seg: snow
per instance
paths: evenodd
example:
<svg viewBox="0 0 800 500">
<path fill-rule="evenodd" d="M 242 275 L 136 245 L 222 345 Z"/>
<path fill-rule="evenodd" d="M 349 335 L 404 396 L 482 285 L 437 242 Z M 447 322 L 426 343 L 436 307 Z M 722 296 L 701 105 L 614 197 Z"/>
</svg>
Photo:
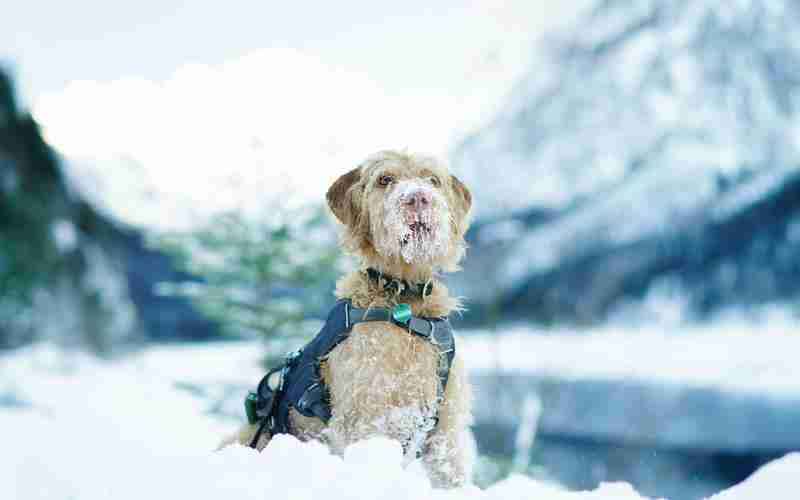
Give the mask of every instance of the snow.
<svg viewBox="0 0 800 500">
<path fill-rule="evenodd" d="M 378 437 L 349 447 L 343 457 L 332 456 L 321 444 L 301 443 L 286 435 L 275 439 L 262 454 L 237 446 L 212 453 L 219 439 L 239 425 L 242 417 L 229 418 L 196 388 L 237 385 L 249 386 L 262 375 L 259 345 L 254 343 L 221 343 L 202 346 L 157 346 L 115 361 L 102 361 L 79 352 L 64 351 L 43 343 L 0 357 L 0 440 L 4 445 L 0 460 L 0 497 L 19 500 L 62 499 L 194 498 L 200 500 L 222 498 L 327 498 L 331 500 L 360 498 L 411 499 L 475 499 L 620 500 L 641 498 L 629 484 L 604 484 L 593 492 L 568 492 L 553 484 L 515 475 L 482 491 L 473 485 L 454 491 L 432 490 L 418 461 L 404 467 L 400 445 Z M 764 468 L 745 483 L 713 498 L 717 500 L 785 499 L 800 469 L 800 455 L 791 455 Z M 577 339 L 563 348 L 577 349 L 572 365 L 595 357 L 595 371 L 603 364 L 607 369 L 621 361 L 589 342 L 583 350 Z M 781 351 L 787 360 L 798 346 L 777 333 L 776 342 L 762 343 L 759 351 L 773 364 Z M 783 380 L 778 389 L 798 386 L 796 373 L 771 374 L 760 372 L 741 375 L 759 379 L 762 389 Z M 754 337 L 734 333 L 728 353 L 753 348 Z M 685 360 L 686 376 L 709 352 L 705 347 Z M 653 351 L 668 359 L 661 348 L 684 349 L 679 339 L 673 345 L 656 338 Z M 742 360 L 741 352 L 728 362 L 721 357 L 706 359 L 706 365 L 725 364 L 729 368 Z M 474 356 L 482 341 L 462 343 L 472 363 L 485 356 Z M 718 379 L 720 369 L 711 367 L 697 374 L 709 380 Z M 655 363 L 655 374 L 661 376 L 655 354 L 639 364 Z M 229 399 L 239 405 L 241 395 L 234 389 Z M 536 357 L 547 358 L 557 353 L 552 349 Z M 597 342 L 613 339 L 611 331 Z M 547 342 L 524 347 L 546 348 Z M 530 401 L 531 413 L 535 413 L 536 401 Z M 776 365 L 789 370 L 787 361 Z"/>
<path fill-rule="evenodd" d="M 800 436 L 794 423 L 800 416 L 800 369 L 795 358 L 800 346 L 795 317 L 785 311 L 773 310 L 748 318 L 730 313 L 713 324 L 693 325 L 670 324 L 610 325 L 577 333 L 565 328 L 536 330 L 525 326 L 505 327 L 497 333 L 479 331 L 458 346 L 470 365 L 476 397 L 488 403 L 475 406 L 476 422 L 502 426 L 509 433 L 519 428 L 519 418 L 524 412 L 522 401 L 533 394 L 541 398 L 542 412 L 537 431 L 543 435 L 568 436 L 663 449 L 714 450 L 724 453 L 748 453 L 798 449 Z"/>
<path fill-rule="evenodd" d="M 693 225 L 718 223 L 727 220 L 757 203 L 795 178 L 799 172 L 797 166 L 775 167 L 755 174 L 749 179 L 721 194 L 717 186 L 719 175 L 715 170 L 702 168 L 702 161 L 688 160 L 669 169 L 646 169 L 632 176 L 619 187 L 606 193 L 593 202 L 566 212 L 559 218 L 519 234 L 515 241 L 508 239 L 510 248 L 498 262 L 496 280 L 504 291 L 514 290 L 523 285 L 534 275 L 552 270 L 570 259 L 602 247 L 618 247 L 654 238 L 669 236 L 671 232 Z M 470 296 L 480 296 L 480 286 L 467 283 L 465 293 Z"/>
<path fill-rule="evenodd" d="M 799 55 L 796 37 L 787 36 L 798 12 L 795 3 L 784 1 L 743 2 L 733 9 L 711 0 L 688 2 L 659 0 L 644 2 L 594 2 L 596 10 L 551 35 L 551 42 L 540 47 L 541 58 L 536 60 L 489 127 L 474 134 L 455 151 L 455 167 L 464 180 L 473 187 L 479 216 L 535 206 L 566 208 L 614 189 L 637 170 L 661 170 L 662 174 L 685 175 L 685 167 L 691 167 L 697 176 L 735 179 L 741 173 L 797 164 L 796 99 L 789 74 Z M 654 193 L 643 189 L 639 201 L 648 207 Z M 486 176 L 487 170 L 500 175 Z"/>
<path fill-rule="evenodd" d="M 77 230 L 70 220 L 60 219 L 52 222 L 51 229 L 53 239 L 58 250 L 62 253 L 66 253 L 73 250 L 77 246 L 78 240 Z"/>
<path fill-rule="evenodd" d="M 496 372 L 560 377 L 572 380 L 640 380 L 692 387 L 711 387 L 742 393 L 797 397 L 800 393 L 800 368 L 793 353 L 800 352 L 800 336 L 791 317 L 780 318 L 776 312 L 760 323 L 739 321 L 734 318 L 707 325 L 684 326 L 644 325 L 637 327 L 611 325 L 577 333 L 566 329 L 536 331 L 526 326 L 504 328 L 500 337 L 487 332 L 472 336 L 460 348 L 469 361 L 470 367 L 474 372 Z"/>
<path fill-rule="evenodd" d="M 399 181 L 385 199 L 383 207 L 383 217 L 375 217 L 373 221 L 373 234 L 378 234 L 375 244 L 379 252 L 388 256 L 400 255 L 405 263 L 425 263 L 434 262 L 448 253 L 450 249 L 449 226 L 450 210 L 445 197 L 440 190 L 433 189 L 431 184 L 417 179 Z M 424 209 L 410 211 L 405 208 L 410 197 L 421 194 L 429 198 L 429 205 Z M 411 223 L 423 224 L 424 228 L 413 230 L 409 227 Z"/>
<path fill-rule="evenodd" d="M 712 210 L 712 218 L 718 221 L 728 218 L 745 208 L 751 206 L 760 200 L 766 198 L 771 192 L 776 191 L 785 183 L 788 176 L 798 173 L 798 167 L 794 165 L 780 168 L 775 168 L 755 178 L 753 182 L 746 183 L 743 187 L 734 190 L 729 194 L 722 197 Z"/>
<path fill-rule="evenodd" d="M 633 177 L 630 181 L 584 208 L 569 213 L 557 221 L 531 231 L 520 238 L 508 259 L 500 265 L 499 281 L 503 283 L 506 289 L 513 289 L 533 273 L 554 268 L 565 255 L 569 255 L 582 248 L 586 241 L 600 241 L 610 244 L 620 245 L 649 235 L 664 233 L 678 220 L 684 219 L 696 213 L 715 193 L 716 176 L 711 172 L 701 170 L 695 161 L 674 166 L 671 170 L 646 170 Z"/>
</svg>

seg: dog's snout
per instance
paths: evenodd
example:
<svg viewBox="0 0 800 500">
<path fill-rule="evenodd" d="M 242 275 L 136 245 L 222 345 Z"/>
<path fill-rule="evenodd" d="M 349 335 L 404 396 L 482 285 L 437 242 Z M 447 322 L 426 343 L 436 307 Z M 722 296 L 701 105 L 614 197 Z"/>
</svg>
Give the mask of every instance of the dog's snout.
<svg viewBox="0 0 800 500">
<path fill-rule="evenodd" d="M 426 207 L 430 205 L 431 199 L 430 193 L 421 190 L 419 190 L 409 194 L 405 199 L 405 204 L 410 207 L 416 209 L 420 209 Z"/>
</svg>

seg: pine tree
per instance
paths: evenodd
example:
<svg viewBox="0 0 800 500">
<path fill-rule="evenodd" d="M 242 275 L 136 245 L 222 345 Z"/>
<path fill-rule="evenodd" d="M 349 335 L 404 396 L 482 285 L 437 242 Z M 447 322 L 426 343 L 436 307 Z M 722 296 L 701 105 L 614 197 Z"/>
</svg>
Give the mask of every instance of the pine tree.
<svg viewBox="0 0 800 500">
<path fill-rule="evenodd" d="M 119 229 L 82 200 L 80 194 L 69 189 L 58 157 L 44 140 L 34 119 L 18 105 L 10 76 L 0 70 L 0 348 L 17 346 L 35 340 L 50 340 L 69 347 L 81 346 L 102 354 L 110 353 L 114 345 L 133 340 L 139 334 L 133 307 L 127 292 L 124 253 L 119 244 Z"/>
<path fill-rule="evenodd" d="M 260 335 L 268 344 L 268 359 L 282 355 L 301 339 L 315 334 L 318 322 L 308 320 L 318 317 L 333 300 L 332 285 L 338 271 L 339 253 L 330 224 L 326 222 L 324 211 L 316 207 L 286 208 L 275 203 L 260 217 L 248 217 L 236 212 L 221 214 L 192 231 L 164 234 L 155 239 L 155 244 L 174 257 L 181 269 L 201 280 L 181 283 L 164 283 L 161 289 L 162 293 L 187 296 L 199 310 L 220 323 L 224 331 L 235 336 Z"/>
</svg>

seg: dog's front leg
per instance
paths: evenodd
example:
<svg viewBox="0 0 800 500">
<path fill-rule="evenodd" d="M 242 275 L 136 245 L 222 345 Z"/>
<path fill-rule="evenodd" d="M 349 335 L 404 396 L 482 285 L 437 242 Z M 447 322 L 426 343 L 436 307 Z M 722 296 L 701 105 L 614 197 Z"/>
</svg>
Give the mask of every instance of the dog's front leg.
<svg viewBox="0 0 800 500">
<path fill-rule="evenodd" d="M 469 428 L 471 421 L 471 392 L 461 360 L 457 355 L 451 369 L 444 400 L 439 410 L 439 422 L 427 440 L 423 458 L 430 480 L 435 487 L 444 488 L 460 487 L 470 480 L 473 457 L 473 447 L 470 441 Z"/>
<path fill-rule="evenodd" d="M 387 432 L 388 429 L 380 425 L 384 418 L 388 404 L 380 394 L 372 398 L 367 397 L 363 392 L 356 394 L 348 394 L 343 397 L 339 386 L 332 384 L 332 391 L 335 403 L 332 409 L 332 416 L 324 433 L 324 438 L 334 453 L 341 455 L 347 447 L 357 442 L 371 437 L 380 436 L 394 437 Z M 336 398 L 337 393 L 341 396 Z"/>
<path fill-rule="evenodd" d="M 341 455 L 348 446 L 366 438 L 379 435 L 378 429 L 373 426 L 368 425 L 368 422 L 357 422 L 340 414 L 334 413 L 325 432 L 326 439 L 330 446 L 332 452 L 336 454 Z"/>
<path fill-rule="evenodd" d="M 330 385 L 332 397 L 332 416 L 324 433 L 326 440 L 334 453 L 341 454 L 348 446 L 365 439 L 378 436 L 386 437 L 404 445 L 409 444 L 425 423 L 426 418 L 422 408 L 414 409 L 421 397 L 414 397 L 405 402 L 397 393 L 392 392 L 391 387 L 395 385 L 390 379 L 377 374 L 370 377 L 371 384 L 356 384 L 359 389 L 334 382 Z"/>
</svg>

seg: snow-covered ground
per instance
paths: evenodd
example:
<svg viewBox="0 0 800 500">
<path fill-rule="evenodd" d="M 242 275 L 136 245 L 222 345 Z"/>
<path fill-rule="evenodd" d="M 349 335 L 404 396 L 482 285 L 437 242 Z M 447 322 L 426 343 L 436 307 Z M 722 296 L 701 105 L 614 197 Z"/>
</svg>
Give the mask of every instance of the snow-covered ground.
<svg viewBox="0 0 800 500">
<path fill-rule="evenodd" d="M 762 317 L 763 323 L 753 324 L 734 318 L 705 325 L 685 326 L 643 325 L 637 328 L 608 326 L 578 333 L 568 329 L 541 331 L 534 335 L 527 326 L 503 328 L 499 342 L 494 334 L 485 333 L 469 337 L 462 347 L 473 371 L 514 374 L 532 374 L 578 380 L 641 380 L 695 387 L 710 387 L 740 392 L 749 392 L 779 396 L 800 396 L 800 367 L 797 356 L 800 351 L 800 328 L 789 314 Z"/>
<path fill-rule="evenodd" d="M 258 364 L 261 348 L 252 342 L 195 346 L 160 346 L 117 361 L 101 361 L 80 353 L 65 353 L 49 345 L 39 345 L 0 356 L 0 498 L 22 500 L 45 499 L 238 498 L 335 499 L 368 498 L 403 499 L 433 498 L 460 499 L 637 499 L 641 497 L 627 484 L 607 484 L 592 492 L 567 492 L 557 486 L 517 475 L 483 490 L 473 487 L 451 492 L 432 491 L 418 463 L 402 470 L 400 446 L 377 438 L 350 448 L 344 458 L 330 456 L 322 446 L 300 443 L 289 437 L 277 438 L 262 455 L 240 446 L 211 453 L 219 438 L 237 426 L 237 419 L 225 417 L 228 408 L 218 401 L 240 402 L 240 388 L 252 385 L 263 374 Z M 572 365 L 584 365 L 578 375 L 587 376 L 613 369 L 619 376 L 666 377 L 671 373 L 685 382 L 732 383 L 722 372 L 740 367 L 767 387 L 767 383 L 782 391 L 797 390 L 800 368 L 790 366 L 800 342 L 778 334 L 757 344 L 754 331 L 751 336 L 741 333 L 719 338 L 715 346 L 728 346 L 727 356 L 717 355 L 709 359 L 714 350 L 710 336 L 693 355 L 682 354 L 671 369 L 669 355 L 686 351 L 680 336 L 670 339 L 655 337 L 649 341 L 653 355 L 635 363 L 594 342 L 621 340 L 612 336 L 576 338 L 555 347 L 558 337 L 530 339 L 512 336 L 491 349 L 541 349 L 535 361 L 527 357 L 508 358 L 520 369 L 541 366 L 542 360 L 572 352 Z M 750 480 L 714 498 L 720 500 L 793 499 L 800 463 L 800 456 L 792 455 L 765 467 Z M 481 350 L 491 348 L 479 339 L 462 342 L 462 350 L 479 371 L 488 367 L 480 364 Z M 634 359 L 647 350 L 628 335 L 622 345 Z M 765 364 L 740 365 L 754 351 Z M 753 388 L 743 375 L 741 388 Z M 701 370 L 702 365 L 725 365 Z"/>
<path fill-rule="evenodd" d="M 800 340 L 796 319 L 786 310 L 777 310 L 748 319 L 731 313 L 710 324 L 689 326 L 673 325 L 607 326 L 579 333 L 565 329 L 536 331 L 524 326 L 502 328 L 499 336 L 479 332 L 460 345 L 469 362 L 477 397 L 491 403 L 475 406 L 477 422 L 499 424 L 511 431 L 517 428 L 524 398 L 536 395 L 544 406 L 538 428 L 541 433 L 662 449 L 702 450 L 729 453 L 773 453 L 800 448 L 800 384 L 800 366 L 797 362 Z"/>
</svg>

